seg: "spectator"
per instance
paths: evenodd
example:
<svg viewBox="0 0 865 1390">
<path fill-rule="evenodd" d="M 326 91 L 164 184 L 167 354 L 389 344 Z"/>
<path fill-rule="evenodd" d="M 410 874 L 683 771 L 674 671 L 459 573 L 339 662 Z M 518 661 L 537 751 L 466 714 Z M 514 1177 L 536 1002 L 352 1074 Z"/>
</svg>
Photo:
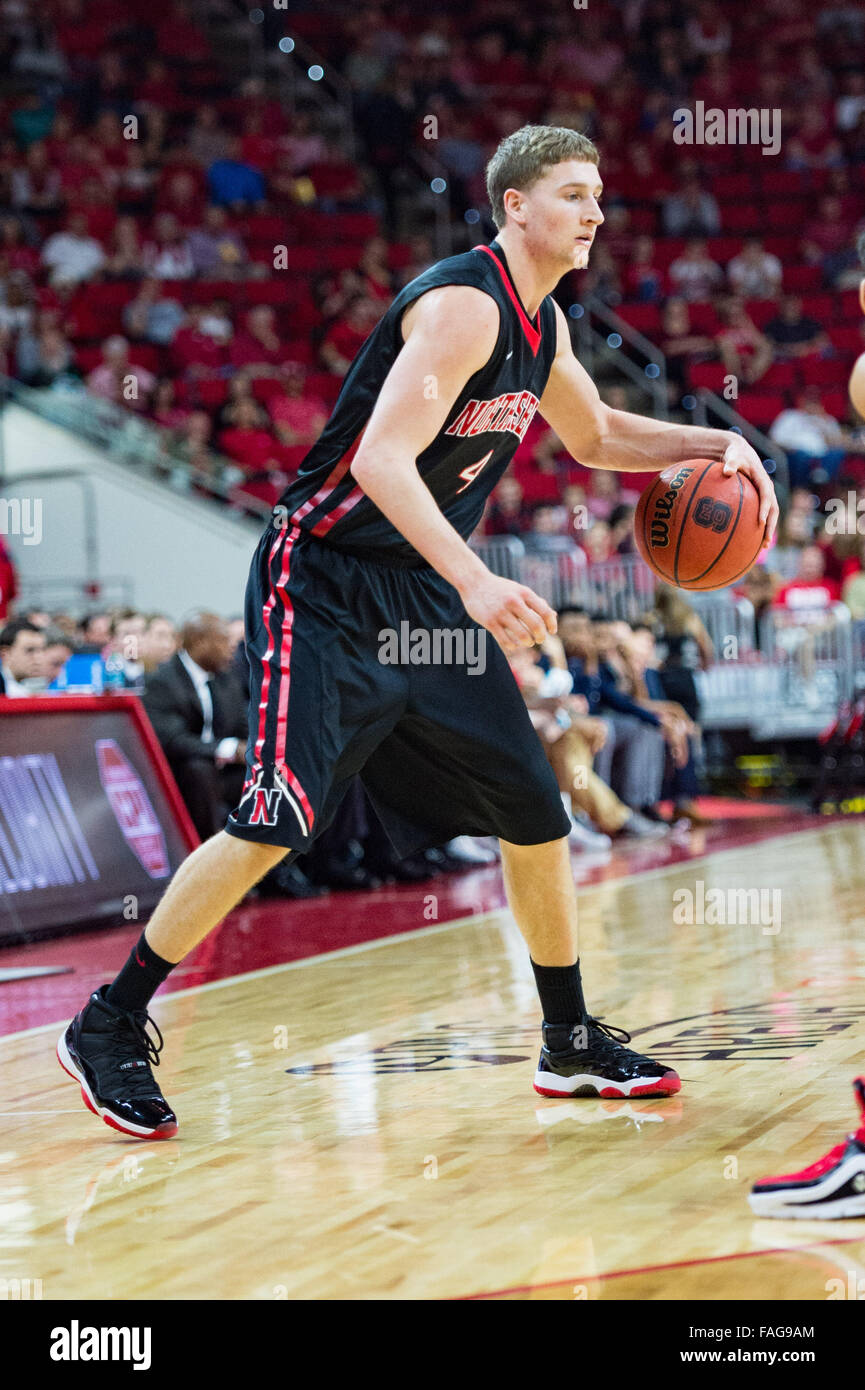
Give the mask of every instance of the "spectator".
<svg viewBox="0 0 865 1390">
<path fill-rule="evenodd" d="M 229 150 L 229 137 L 221 127 L 218 109 L 211 104 L 206 104 L 198 108 L 188 133 L 186 145 L 189 154 L 194 161 L 205 168 L 226 158 Z"/>
<path fill-rule="evenodd" d="M 372 329 L 379 316 L 379 307 L 366 296 L 358 296 L 347 305 L 344 316 L 331 325 L 321 345 L 320 356 L 326 370 L 340 377 L 344 376 Z"/>
<path fill-rule="evenodd" d="M 691 54 L 698 59 L 706 58 L 712 55 L 723 55 L 729 52 L 731 41 L 731 31 L 729 23 L 722 16 L 717 5 L 711 0 L 700 0 L 696 14 L 689 17 L 685 26 L 685 34 Z"/>
<path fill-rule="evenodd" d="M 835 126 L 842 135 L 854 130 L 860 117 L 865 110 L 865 72 L 854 69 L 842 74 L 843 93 L 837 97 L 834 108 Z"/>
<path fill-rule="evenodd" d="M 86 381 L 87 388 L 92 394 L 133 410 L 142 411 L 146 409 L 149 397 L 156 383 L 156 378 L 148 369 L 131 363 L 129 359 L 129 345 L 126 339 L 119 335 L 114 335 L 105 341 L 102 348 L 103 363 L 89 374 Z"/>
<path fill-rule="evenodd" d="M 26 243 L 23 222 L 17 217 L 0 215 L 0 265 L 7 266 L 9 270 L 23 271 L 32 278 L 38 273 L 40 262 L 39 253 L 31 246 Z"/>
<path fill-rule="evenodd" d="M 242 369 L 247 377 L 272 376 L 280 369 L 291 355 L 291 349 L 276 331 L 276 321 L 274 309 L 269 305 L 258 305 L 246 312 L 245 329 L 235 335 L 229 350 L 230 361 L 235 369 Z"/>
<path fill-rule="evenodd" d="M 802 314 L 802 300 L 796 296 L 788 295 L 781 300 L 777 316 L 768 322 L 764 330 L 766 336 L 774 345 L 779 359 L 786 360 L 819 355 L 828 355 L 831 350 L 830 340 L 818 321 Z"/>
<path fill-rule="evenodd" d="M 212 203 L 223 206 L 229 206 L 238 211 L 247 211 L 263 204 L 265 199 L 265 183 L 260 171 L 243 161 L 241 143 L 238 137 L 230 137 L 225 157 L 214 160 L 207 170 L 207 181 Z"/>
<path fill-rule="evenodd" d="M 638 705 L 618 690 L 612 671 L 599 657 L 597 635 L 588 614 L 578 608 L 570 607 L 560 610 L 558 630 L 568 661 L 568 668 L 573 678 L 573 693 L 586 696 L 589 715 L 602 716 L 608 725 L 608 738 L 595 760 L 595 771 L 636 814 L 631 826 L 633 833 L 652 839 L 664 831 L 642 814 L 644 808 L 653 809 L 660 795 L 664 764 L 664 740 L 658 715 Z"/>
<path fill-rule="evenodd" d="M 122 673 L 122 683 L 125 688 L 136 689 L 144 685 L 144 667 L 141 660 L 141 646 L 147 625 L 146 617 L 131 607 L 118 611 L 112 618 L 110 639 L 103 653 L 103 660 L 108 661 L 114 658 L 116 670 Z"/>
<path fill-rule="evenodd" d="M 205 278 L 230 279 L 242 278 L 248 273 L 249 263 L 246 248 L 240 235 L 228 226 L 224 207 L 212 204 L 205 209 L 202 225 L 189 233 L 187 243 L 193 265 L 194 274 Z"/>
<path fill-rule="evenodd" d="M 773 606 L 798 626 L 821 627 L 833 618 L 834 606 L 840 602 L 841 594 L 838 582 L 825 577 L 825 558 L 817 545 L 808 545 L 801 550 L 798 572 L 793 579 L 779 588 L 774 597 Z"/>
<path fill-rule="evenodd" d="M 212 377 L 220 374 L 227 362 L 227 351 L 225 343 L 217 341 L 212 334 L 206 331 L 205 307 L 200 304 L 192 304 L 188 308 L 185 320 L 177 330 L 171 344 L 171 361 L 174 369 L 181 377 Z"/>
<path fill-rule="evenodd" d="M 723 273 L 720 266 L 708 256 L 705 239 L 693 236 L 687 243 L 684 252 L 672 262 L 669 268 L 669 279 L 675 294 L 688 302 L 708 300 L 723 281 Z"/>
<path fill-rule="evenodd" d="M 235 676 L 230 672 L 231 646 L 227 624 L 214 613 L 197 612 L 182 627 L 180 651 L 146 676 L 143 702 L 199 836 L 205 840 L 222 828 L 229 809 L 238 803 L 243 786 L 247 716 L 246 705 Z"/>
<path fill-rule="evenodd" d="M 235 408 L 233 426 L 222 431 L 219 437 L 220 448 L 248 472 L 255 472 L 278 467 L 277 447 L 270 431 L 266 426 L 266 415 L 253 399 L 239 400 Z"/>
<path fill-rule="evenodd" d="M 530 527 L 522 536 L 527 551 L 537 554 L 550 554 L 571 552 L 573 542 L 567 532 L 568 516 L 563 506 L 546 502 L 538 502 L 533 509 Z"/>
<path fill-rule="evenodd" d="M 854 436 L 840 425 L 825 409 L 820 398 L 819 388 L 812 386 L 805 388 L 797 398 L 795 408 L 785 409 L 776 418 L 769 430 L 769 437 L 787 451 L 791 483 L 801 485 L 810 479 L 833 480 L 837 475 L 846 450 L 865 452 Z"/>
<path fill-rule="evenodd" d="M 2 296 L 0 303 L 0 329 L 5 329 L 12 333 L 30 330 L 34 320 L 33 301 L 33 287 L 29 276 L 24 271 L 13 271 L 6 277 L 5 284 L 0 285 Z"/>
<path fill-rule="evenodd" d="M 767 623 L 771 611 L 775 588 L 775 579 L 766 565 L 756 564 L 746 573 L 741 582 L 741 598 L 737 602 L 737 609 L 748 622 L 750 627 L 750 647 L 755 651 L 771 654 L 772 640 Z"/>
<path fill-rule="evenodd" d="M 9 621 L 0 631 L 0 694 L 8 698 L 18 698 L 32 695 L 38 687 L 43 675 L 44 650 L 46 645 L 44 630 L 24 617 Z"/>
<path fill-rule="evenodd" d="M 123 314 L 124 329 L 134 341 L 143 341 L 163 346 L 171 343 L 180 325 L 186 318 L 185 310 L 178 300 L 163 294 L 160 280 L 154 276 L 143 279 L 137 296 L 125 306 Z"/>
<path fill-rule="evenodd" d="M 695 746 L 699 737 L 698 712 L 693 715 L 675 698 L 671 699 L 667 688 L 670 669 L 659 669 L 660 661 L 654 633 L 648 625 L 635 624 L 627 637 L 627 659 L 635 696 L 643 705 L 655 711 L 662 720 L 668 745 L 660 799 L 673 802 L 672 823 L 685 818 L 693 825 L 706 825 L 707 821 L 700 811 L 696 800 L 699 790 L 695 761 Z M 699 711 L 695 687 L 693 693 L 694 708 Z"/>
<path fill-rule="evenodd" d="M 52 626 L 43 629 L 45 644 L 42 656 L 42 676 L 46 688 L 49 688 L 56 682 L 73 652 L 74 648 L 71 638 L 59 628 Z"/>
<path fill-rule="evenodd" d="M 50 387 L 59 378 L 75 372 L 75 354 L 72 346 L 58 327 L 43 314 L 34 330 L 22 330 L 18 337 L 16 352 L 17 374 L 26 385 L 36 388 Z"/>
<path fill-rule="evenodd" d="M 152 273 L 157 254 L 155 242 L 141 242 L 138 224 L 133 216 L 126 215 L 118 218 L 111 236 L 111 249 L 104 265 L 106 278 L 113 280 L 136 280 Z"/>
<path fill-rule="evenodd" d="M 0 535 L 0 619 L 5 623 L 9 618 L 9 610 L 18 593 L 18 585 L 17 574 L 14 562 L 1 533 Z"/>
<path fill-rule="evenodd" d="M 634 241 L 631 259 L 625 270 L 624 289 L 627 298 L 649 303 L 660 303 L 665 293 L 664 273 L 655 263 L 655 244 L 650 236 L 640 235 Z"/>
<path fill-rule="evenodd" d="M 379 299 L 388 305 L 394 296 L 393 279 L 388 262 L 388 244 L 385 238 L 378 236 L 369 239 L 365 244 L 358 267 L 361 292 L 372 299 Z"/>
<path fill-rule="evenodd" d="M 827 195 L 820 199 L 808 233 L 801 243 L 802 256 L 806 263 L 820 266 L 824 285 L 832 288 L 840 276 L 859 264 L 853 244 L 853 229 L 849 217 L 845 217 L 841 199 L 835 195 Z"/>
<path fill-rule="evenodd" d="M 691 329 L 688 305 L 683 299 L 672 298 L 667 301 L 662 314 L 662 334 L 660 346 L 665 356 L 669 398 L 672 405 L 689 387 L 688 368 L 694 362 L 707 360 L 717 355 L 716 343 L 709 335 L 695 332 Z"/>
<path fill-rule="evenodd" d="M 177 404 L 175 383 L 173 378 L 165 376 L 157 380 L 151 400 L 150 414 L 155 423 L 164 429 L 173 431 L 182 428 L 190 413 L 189 409 L 181 407 Z"/>
<path fill-rule="evenodd" d="M 170 212 L 161 212 L 154 220 L 153 229 L 156 240 L 156 252 L 152 269 L 153 275 L 162 279 L 175 280 L 189 279 L 194 275 L 195 269 L 187 238 L 174 213 Z"/>
<path fill-rule="evenodd" d="M 55 117 L 55 109 L 53 104 L 43 98 L 35 88 L 24 93 L 12 113 L 11 121 L 12 131 L 20 148 L 26 152 L 32 144 L 45 140 L 50 134 Z"/>
<path fill-rule="evenodd" d="M 662 201 L 662 224 L 667 235 L 677 237 L 701 237 L 718 235 L 721 228 L 720 213 L 716 199 L 702 189 L 698 177 L 687 177 L 678 192 L 667 195 Z"/>
<path fill-rule="evenodd" d="M 65 230 L 54 234 L 44 243 L 41 260 L 49 271 L 49 280 L 52 285 L 71 284 L 80 284 L 95 277 L 105 264 L 105 255 L 99 242 L 88 234 L 86 217 L 79 211 L 68 216 Z"/>
<path fill-rule="evenodd" d="M 521 536 L 529 524 L 529 514 L 523 503 L 523 489 L 519 481 L 510 473 L 506 473 L 500 480 L 492 494 L 485 520 L 484 534 L 488 536 Z"/>
<path fill-rule="evenodd" d="M 272 397 L 269 402 L 269 410 L 276 434 L 281 443 L 287 446 L 304 446 L 309 448 L 316 442 L 328 419 L 328 410 L 324 401 L 307 388 L 305 370 L 298 364 L 287 362 L 284 366 L 284 394 Z"/>
<path fill-rule="evenodd" d="M 51 165 L 47 147 L 41 140 L 29 145 L 23 166 L 13 167 L 11 175 L 11 203 L 16 212 L 35 217 L 58 213 L 63 205 L 62 183 L 59 171 Z"/>
<path fill-rule="evenodd" d="M 146 677 L 165 663 L 176 653 L 178 637 L 174 623 L 165 614 L 153 613 L 146 616 L 146 625 L 140 644 L 140 657 Z"/>
<path fill-rule="evenodd" d="M 730 285 L 735 294 L 744 299 L 776 298 L 780 292 L 783 272 L 780 259 L 765 250 L 761 238 L 757 236 L 748 236 L 745 241 L 742 251 L 727 264 L 727 274 Z"/>
<path fill-rule="evenodd" d="M 725 325 L 717 335 L 716 342 L 725 368 L 748 386 L 759 380 L 771 364 L 774 353 L 772 345 L 766 336 L 759 331 L 747 313 L 742 302 L 732 298 L 721 307 L 721 316 Z"/>
</svg>

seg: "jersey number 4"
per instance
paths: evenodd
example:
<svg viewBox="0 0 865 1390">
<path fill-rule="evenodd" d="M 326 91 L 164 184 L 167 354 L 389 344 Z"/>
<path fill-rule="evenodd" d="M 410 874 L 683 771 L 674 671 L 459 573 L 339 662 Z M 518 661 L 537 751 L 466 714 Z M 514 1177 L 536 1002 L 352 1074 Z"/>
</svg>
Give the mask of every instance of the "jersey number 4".
<svg viewBox="0 0 865 1390">
<path fill-rule="evenodd" d="M 459 473 L 459 477 L 465 479 L 463 486 L 457 489 L 457 495 L 465 489 L 470 483 L 474 481 L 492 456 L 493 451 L 491 448 L 481 460 L 468 466 Z"/>
</svg>

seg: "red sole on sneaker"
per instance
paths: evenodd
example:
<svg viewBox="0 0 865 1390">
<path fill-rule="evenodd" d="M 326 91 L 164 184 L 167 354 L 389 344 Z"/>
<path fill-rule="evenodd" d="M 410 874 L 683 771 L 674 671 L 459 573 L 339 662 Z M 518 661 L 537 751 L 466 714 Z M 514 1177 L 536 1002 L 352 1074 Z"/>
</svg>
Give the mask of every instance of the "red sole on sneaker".
<svg viewBox="0 0 865 1390">
<path fill-rule="evenodd" d="M 78 1075 L 69 1069 L 62 1060 L 58 1049 L 55 1054 L 63 1071 L 79 1084 L 82 1099 L 87 1109 L 110 1127 L 129 1137 L 148 1142 L 171 1138 L 178 1132 L 179 1125 L 175 1124 L 146 1134 L 128 1129 L 107 1114 L 101 1115 L 92 1102 Z"/>
<path fill-rule="evenodd" d="M 597 1097 L 574 1097 L 574 1093 L 543 1088 L 535 1084 L 533 1088 L 538 1094 L 553 1098 L 571 1099 L 578 1098 L 584 1099 L 601 1098 L 630 1099 L 636 1097 L 657 1096 L 659 1097 L 673 1095 L 681 1090 L 681 1079 L 674 1073 L 642 1086 L 636 1086 L 628 1092 L 611 1084 L 604 1087 L 597 1093 Z"/>
</svg>

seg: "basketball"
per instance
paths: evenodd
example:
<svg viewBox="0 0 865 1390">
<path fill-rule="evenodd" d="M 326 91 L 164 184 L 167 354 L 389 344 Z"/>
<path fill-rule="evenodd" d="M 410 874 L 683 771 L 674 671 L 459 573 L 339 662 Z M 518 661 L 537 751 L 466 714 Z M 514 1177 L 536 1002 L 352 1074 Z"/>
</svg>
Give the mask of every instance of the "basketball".
<svg viewBox="0 0 865 1390">
<path fill-rule="evenodd" d="M 722 462 L 696 458 L 668 467 L 644 490 L 637 505 L 634 522 L 636 545 L 640 555 L 660 579 L 685 590 L 719 590 L 736 581 L 752 567 L 762 547 L 764 528 L 759 519 L 759 495 L 751 480 L 740 472 L 724 475 Z"/>
<path fill-rule="evenodd" d="M 861 417 L 865 418 L 865 353 L 862 353 L 857 359 L 852 369 L 849 382 L 849 394 L 851 402 Z"/>
</svg>

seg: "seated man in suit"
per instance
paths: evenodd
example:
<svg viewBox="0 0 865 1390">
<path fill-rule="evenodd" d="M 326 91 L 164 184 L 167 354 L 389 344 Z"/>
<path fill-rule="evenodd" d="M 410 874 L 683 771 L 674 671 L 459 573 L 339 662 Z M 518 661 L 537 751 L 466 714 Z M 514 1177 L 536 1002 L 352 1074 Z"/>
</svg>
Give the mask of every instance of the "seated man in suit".
<svg viewBox="0 0 865 1390">
<path fill-rule="evenodd" d="M 239 801 L 245 776 L 246 698 L 230 666 L 232 647 L 227 623 L 214 613 L 198 612 L 183 624 L 179 652 L 147 676 L 142 700 L 201 840 L 207 839 L 222 828 L 229 810 Z"/>
</svg>

